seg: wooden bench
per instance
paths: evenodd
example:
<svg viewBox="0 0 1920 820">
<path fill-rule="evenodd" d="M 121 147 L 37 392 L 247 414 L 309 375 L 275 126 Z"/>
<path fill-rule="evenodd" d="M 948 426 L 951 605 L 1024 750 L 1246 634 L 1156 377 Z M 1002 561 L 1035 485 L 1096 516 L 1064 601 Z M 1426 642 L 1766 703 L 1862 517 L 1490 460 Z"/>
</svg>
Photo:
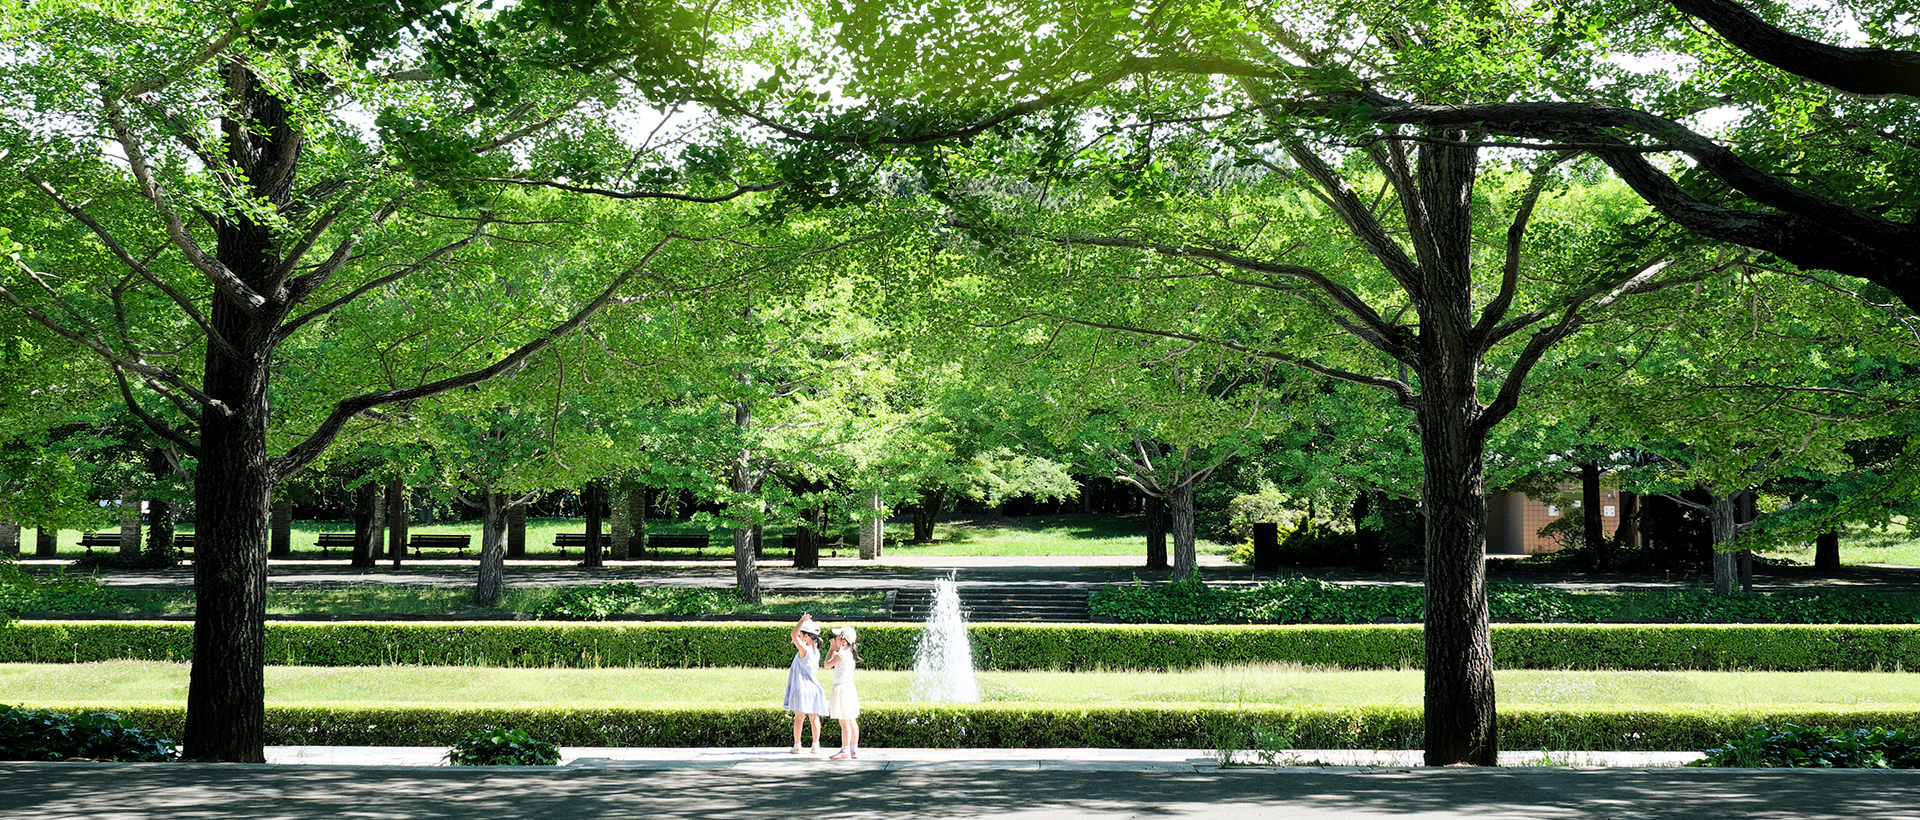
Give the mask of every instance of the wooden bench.
<svg viewBox="0 0 1920 820">
<path fill-rule="evenodd" d="M 438 534 L 418 534 L 410 537 L 408 543 L 415 557 L 419 557 L 422 549 L 457 549 L 460 556 L 464 557 L 464 552 L 470 545 L 472 536 L 468 535 Z"/>
<path fill-rule="evenodd" d="M 316 539 L 316 545 L 321 548 L 323 557 L 327 556 L 332 548 L 339 548 L 351 552 L 354 546 L 354 534 L 350 532 L 342 533 L 333 533 L 321 532 Z"/>
<path fill-rule="evenodd" d="M 94 547 L 118 549 L 120 545 L 120 537 L 118 533 L 84 533 L 79 542 L 81 546 L 85 547 L 87 553 L 91 554 Z"/>
<path fill-rule="evenodd" d="M 567 548 L 572 547 L 584 550 L 587 545 L 587 533 L 557 533 L 552 544 L 558 548 L 562 555 L 566 554 Z M 601 533 L 601 545 L 603 549 L 611 549 L 612 538 L 610 533 L 605 532 Z"/>
<path fill-rule="evenodd" d="M 651 556 L 658 557 L 662 551 L 693 551 L 696 555 L 701 554 L 710 544 L 710 536 L 706 534 L 683 535 L 679 534 L 651 534 L 646 537 L 645 550 Z"/>
<path fill-rule="evenodd" d="M 174 549 L 176 553 L 183 555 L 195 549 L 197 543 L 196 534 L 191 532 L 185 533 L 180 533 L 176 532 L 174 535 Z"/>
</svg>

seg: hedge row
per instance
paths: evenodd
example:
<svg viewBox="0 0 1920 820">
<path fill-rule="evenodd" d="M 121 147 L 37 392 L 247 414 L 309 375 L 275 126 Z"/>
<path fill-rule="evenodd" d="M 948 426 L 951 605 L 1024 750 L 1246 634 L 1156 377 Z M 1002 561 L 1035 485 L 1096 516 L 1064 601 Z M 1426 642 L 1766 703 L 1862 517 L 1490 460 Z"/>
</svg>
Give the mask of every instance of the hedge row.
<svg viewBox="0 0 1920 820">
<path fill-rule="evenodd" d="M 785 627 L 760 623 L 504 623 L 272 622 L 267 627 L 266 662 L 278 665 L 352 666 L 401 664 L 524 667 L 784 667 L 793 654 Z M 1496 667 L 1506 669 L 1544 669 L 1850 671 L 1920 669 L 1920 625 L 1765 625 L 1501 624 L 1492 628 Z M 1218 664 L 1285 662 L 1348 668 L 1397 668 L 1423 665 L 1420 625 L 1199 626 L 974 624 L 969 629 L 978 669 L 996 670 L 1176 669 Z M 124 659 L 182 661 L 191 656 L 191 627 L 181 622 L 17 622 L 0 628 L 0 662 L 79 662 Z M 918 625 L 860 624 L 862 656 L 868 669 L 909 669 Z"/>
<path fill-rule="evenodd" d="M 1224 731 L 1263 727 L 1289 740 L 1290 749 L 1421 749 L 1421 712 L 1415 707 L 1313 709 L 1167 706 L 1089 707 L 1020 705 L 876 706 L 862 711 L 863 744 L 874 746 L 941 748 L 1215 748 Z M 786 745 L 790 740 L 791 719 L 776 708 L 565 709 L 269 706 L 265 715 L 268 745 L 351 745 L 444 746 L 486 726 L 513 727 L 562 746 L 738 747 Z M 1880 727 L 1920 731 L 1920 714 L 1904 710 L 1771 712 L 1719 710 L 1628 711 L 1504 710 L 1499 715 L 1502 748 L 1534 750 L 1698 750 L 1729 742 L 1759 723 L 1791 723 L 1840 729 Z M 127 722 L 169 737 L 179 737 L 184 724 L 184 708 L 171 706 L 133 706 L 114 710 Z M 102 707 L 57 706 L 64 711 Z"/>
</svg>

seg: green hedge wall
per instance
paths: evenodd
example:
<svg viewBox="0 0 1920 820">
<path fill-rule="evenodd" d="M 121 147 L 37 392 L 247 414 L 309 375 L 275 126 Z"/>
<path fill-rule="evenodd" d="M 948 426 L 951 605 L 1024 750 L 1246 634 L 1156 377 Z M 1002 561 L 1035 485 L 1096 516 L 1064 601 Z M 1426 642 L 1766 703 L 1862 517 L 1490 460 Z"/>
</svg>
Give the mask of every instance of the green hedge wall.
<svg viewBox="0 0 1920 820">
<path fill-rule="evenodd" d="M 1024 705 L 876 706 L 862 712 L 863 744 L 874 747 L 947 748 L 1212 748 L 1223 730 L 1263 726 L 1290 738 L 1292 749 L 1420 749 L 1421 717 L 1418 707 L 1313 709 L 1152 706 L 1096 708 Z M 775 708 L 557 709 L 269 706 L 265 715 L 268 745 L 360 745 L 449 746 L 470 731 L 491 725 L 524 730 L 539 738 L 565 746 L 732 747 L 787 745 L 792 721 Z M 1583 712 L 1571 710 L 1501 710 L 1501 747 L 1522 750 L 1699 750 L 1727 742 L 1759 723 L 1786 723 L 1839 729 L 1881 727 L 1920 731 L 1920 715 L 1910 711 L 1755 712 L 1722 710 Z M 178 737 L 185 721 L 182 707 L 131 706 L 114 710 L 130 723 L 168 737 Z M 101 706 L 56 706 L 63 711 L 102 710 Z"/>
<path fill-rule="evenodd" d="M 336 666 L 401 664 L 527 667 L 616 667 L 785 666 L 792 656 L 786 628 L 765 623 L 341 622 L 270 622 L 267 631 L 268 664 Z M 1492 629 L 1497 668 L 1544 669 L 1858 671 L 1920 669 L 1920 625 L 1754 625 L 1500 624 Z M 1350 668 L 1418 667 L 1423 658 L 1419 625 L 1301 626 L 1088 625 L 974 624 L 969 630 L 979 668 L 991 670 L 1175 669 L 1217 664 L 1284 662 Z M 76 662 L 121 659 L 182 661 L 191 656 L 191 626 L 174 622 L 87 622 L 17 621 L 0 628 L 0 662 Z M 865 666 L 877 669 L 909 669 L 917 624 L 859 624 Z"/>
</svg>

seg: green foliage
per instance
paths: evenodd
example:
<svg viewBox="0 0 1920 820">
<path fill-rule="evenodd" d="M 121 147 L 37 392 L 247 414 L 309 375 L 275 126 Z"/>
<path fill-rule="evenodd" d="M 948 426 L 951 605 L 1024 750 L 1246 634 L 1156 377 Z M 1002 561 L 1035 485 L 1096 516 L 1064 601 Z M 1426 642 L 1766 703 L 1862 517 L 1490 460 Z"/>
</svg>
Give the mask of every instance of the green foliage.
<svg viewBox="0 0 1920 820">
<path fill-rule="evenodd" d="M 489 726 L 482 729 L 470 732 L 456 742 L 446 755 L 446 760 L 453 765 L 556 765 L 560 756 L 555 744 L 533 737 L 527 731 Z"/>
<path fill-rule="evenodd" d="M 1705 590 L 1619 596 L 1584 593 L 1525 583 L 1495 582 L 1488 586 L 1489 612 L 1493 619 L 1518 622 L 1569 621 L 1593 622 L 1611 619 L 1656 620 L 1695 623 L 1740 622 L 1793 623 L 1920 623 L 1920 610 L 1907 601 L 1872 592 L 1822 589 L 1792 590 L 1764 595 L 1716 596 Z M 1418 587 L 1343 585 L 1299 576 L 1251 587 L 1206 586 L 1192 579 L 1160 585 L 1137 584 L 1106 587 L 1093 594 L 1089 607 L 1096 618 L 1132 623 L 1367 623 L 1385 620 L 1417 621 L 1422 618 L 1423 596 Z"/>
<path fill-rule="evenodd" d="M 532 613 L 537 617 L 564 620 L 604 620 L 612 614 L 637 613 L 679 615 L 705 615 L 724 611 L 727 603 L 741 600 L 737 589 L 650 587 L 631 583 L 570 588 L 535 608 Z"/>
<path fill-rule="evenodd" d="M 1298 748 L 1354 749 L 1421 748 L 1423 739 L 1421 710 L 1411 706 L 1297 708 L 1244 705 L 1095 707 L 1035 704 L 922 705 L 897 704 L 867 706 L 860 716 L 864 738 L 885 738 L 888 746 L 931 748 L 1211 748 L 1223 736 L 1287 738 Z M 357 705 L 348 707 L 270 706 L 266 708 L 266 742 L 275 745 L 450 745 L 491 726 L 512 725 L 562 746 L 765 746 L 785 743 L 791 722 L 778 707 L 720 708 L 604 708 L 408 707 Z M 1498 717 L 1502 742 L 1512 748 L 1560 750 L 1669 750 L 1709 748 L 1738 737 L 1755 723 L 1793 723 L 1853 729 L 1888 727 L 1909 733 L 1920 731 L 1920 715 L 1904 710 L 1734 712 L 1683 707 L 1661 710 L 1502 709 Z M 119 711 L 133 721 L 176 733 L 184 724 L 184 709 L 177 706 L 131 706 Z"/>
<path fill-rule="evenodd" d="M 279 665 L 364 666 L 395 664 L 515 667 L 783 667 L 792 656 L 786 625 L 763 623 L 446 623 L 274 622 L 267 624 L 266 663 Z M 969 626 L 977 669 L 1000 670 L 1186 669 L 1210 665 L 1276 662 L 1358 669 L 1413 668 L 1423 662 L 1422 631 L 1418 624 L 1322 625 L 1160 625 L 995 623 Z M 1920 627 L 1905 625 L 1789 625 L 1497 624 L 1492 632 L 1496 667 L 1504 669 L 1871 671 L 1920 669 Z M 124 659 L 178 661 L 192 658 L 191 624 L 178 623 L 17 621 L 0 628 L 0 662 L 70 663 Z M 874 669 L 910 669 L 918 625 L 860 622 L 863 665 Z"/>
<path fill-rule="evenodd" d="M 1776 768 L 1920 768 L 1920 736 L 1904 728 L 1889 729 L 1884 727 L 1839 729 L 1802 727 L 1791 722 L 1777 725 L 1762 724 L 1751 727 L 1745 734 L 1722 745 L 1705 750 L 1706 759 L 1689 765 L 1711 767 Z"/>
<path fill-rule="evenodd" d="M 0 557 L 0 618 L 23 612 L 54 612 L 95 611 L 118 608 L 124 604 L 124 597 L 119 591 L 107 588 L 95 577 L 70 574 L 60 570 L 43 580 L 23 570 L 9 558 Z"/>
<path fill-rule="evenodd" d="M 18 708 L 10 705 L 0 705 L 0 760 L 51 761 L 74 760 L 147 762 L 162 762 L 177 759 L 178 753 L 174 741 L 160 738 L 121 719 L 119 715 L 108 712 L 85 712 L 76 716 L 50 710 Z"/>
</svg>

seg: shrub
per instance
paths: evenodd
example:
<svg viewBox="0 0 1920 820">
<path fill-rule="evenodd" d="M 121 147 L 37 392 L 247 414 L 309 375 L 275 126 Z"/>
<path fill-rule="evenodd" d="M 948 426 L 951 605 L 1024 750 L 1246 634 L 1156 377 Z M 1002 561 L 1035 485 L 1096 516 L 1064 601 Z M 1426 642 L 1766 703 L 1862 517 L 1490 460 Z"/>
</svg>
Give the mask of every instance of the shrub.
<svg viewBox="0 0 1920 820">
<path fill-rule="evenodd" d="M 1738 738 L 1705 751 L 1706 758 L 1690 766 L 1768 768 L 1775 767 L 1814 768 L 1920 768 L 1920 736 L 1903 729 L 1890 729 L 1883 727 L 1842 729 L 1804 728 L 1789 722 L 1777 726 L 1762 724 L 1754 726 Z"/>
<path fill-rule="evenodd" d="M 106 712 L 86 712 L 74 715 L 48 710 L 33 710 L 0 705 L 0 760 L 45 761 L 79 760 L 147 762 L 168 761 L 179 757 L 173 740 L 158 738 L 144 730 L 127 724 L 117 714 Z"/>
<path fill-rule="evenodd" d="M 452 765 L 555 765 L 561 757 L 554 743 L 537 739 L 525 731 L 488 726 L 482 729 L 470 732 L 455 743 L 445 757 Z"/>
<path fill-rule="evenodd" d="M 868 704 L 861 715 L 863 738 L 875 745 L 933 748 L 1001 747 L 1210 748 L 1222 737 L 1286 737 L 1298 748 L 1351 749 L 1422 748 L 1422 711 L 1416 706 L 1309 708 L 1232 705 L 1170 705 L 1097 706 L 1029 704 Z M 777 707 L 590 708 L 585 709 L 356 706 L 343 707 L 269 706 L 266 711 L 266 743 L 273 745 L 367 745 L 446 746 L 487 727 L 509 725 L 562 746 L 715 747 L 786 745 L 792 721 Z M 1695 750 L 1726 743 L 1757 723 L 1831 726 L 1839 730 L 1885 728 L 1911 734 L 1920 731 L 1920 714 L 1904 710 L 1744 712 L 1681 708 L 1665 710 L 1585 711 L 1574 709 L 1501 709 L 1498 718 L 1501 741 L 1506 748 L 1557 750 Z M 177 733 L 185 720 L 181 706 L 122 708 L 130 720 Z"/>
<path fill-rule="evenodd" d="M 611 615 L 625 613 L 644 613 L 689 616 L 711 614 L 726 611 L 729 604 L 741 602 L 736 589 L 649 587 L 631 583 L 612 583 L 591 587 L 573 587 L 540 605 L 532 612 L 536 617 L 566 620 L 604 620 Z"/>
<path fill-rule="evenodd" d="M 118 591 L 105 587 L 96 577 L 57 571 L 43 579 L 21 569 L 9 558 L 0 558 L 0 621 L 7 615 L 25 612 L 79 612 L 118 608 L 124 605 L 124 596 Z"/>
<path fill-rule="evenodd" d="M 344 622 L 269 622 L 265 660 L 276 665 L 352 666 L 398 664 L 518 667 L 782 667 L 793 655 L 785 626 L 764 623 Z M 1905 625 L 1785 625 L 1497 624 L 1492 632 L 1496 666 L 1505 669 L 1552 669 L 1858 671 L 1920 669 L 1920 627 Z M 977 668 L 998 670 L 1175 669 L 1217 664 L 1284 662 L 1347 668 L 1419 667 L 1425 654 L 1419 624 L 1166 626 L 1156 625 L 988 623 L 969 626 Z M 82 622 L 32 621 L 0 626 L 0 662 L 83 662 L 121 659 L 183 661 L 192 658 L 191 624 L 175 622 Z M 917 624 L 861 623 L 863 666 L 876 669 L 911 669 Z"/>
</svg>

